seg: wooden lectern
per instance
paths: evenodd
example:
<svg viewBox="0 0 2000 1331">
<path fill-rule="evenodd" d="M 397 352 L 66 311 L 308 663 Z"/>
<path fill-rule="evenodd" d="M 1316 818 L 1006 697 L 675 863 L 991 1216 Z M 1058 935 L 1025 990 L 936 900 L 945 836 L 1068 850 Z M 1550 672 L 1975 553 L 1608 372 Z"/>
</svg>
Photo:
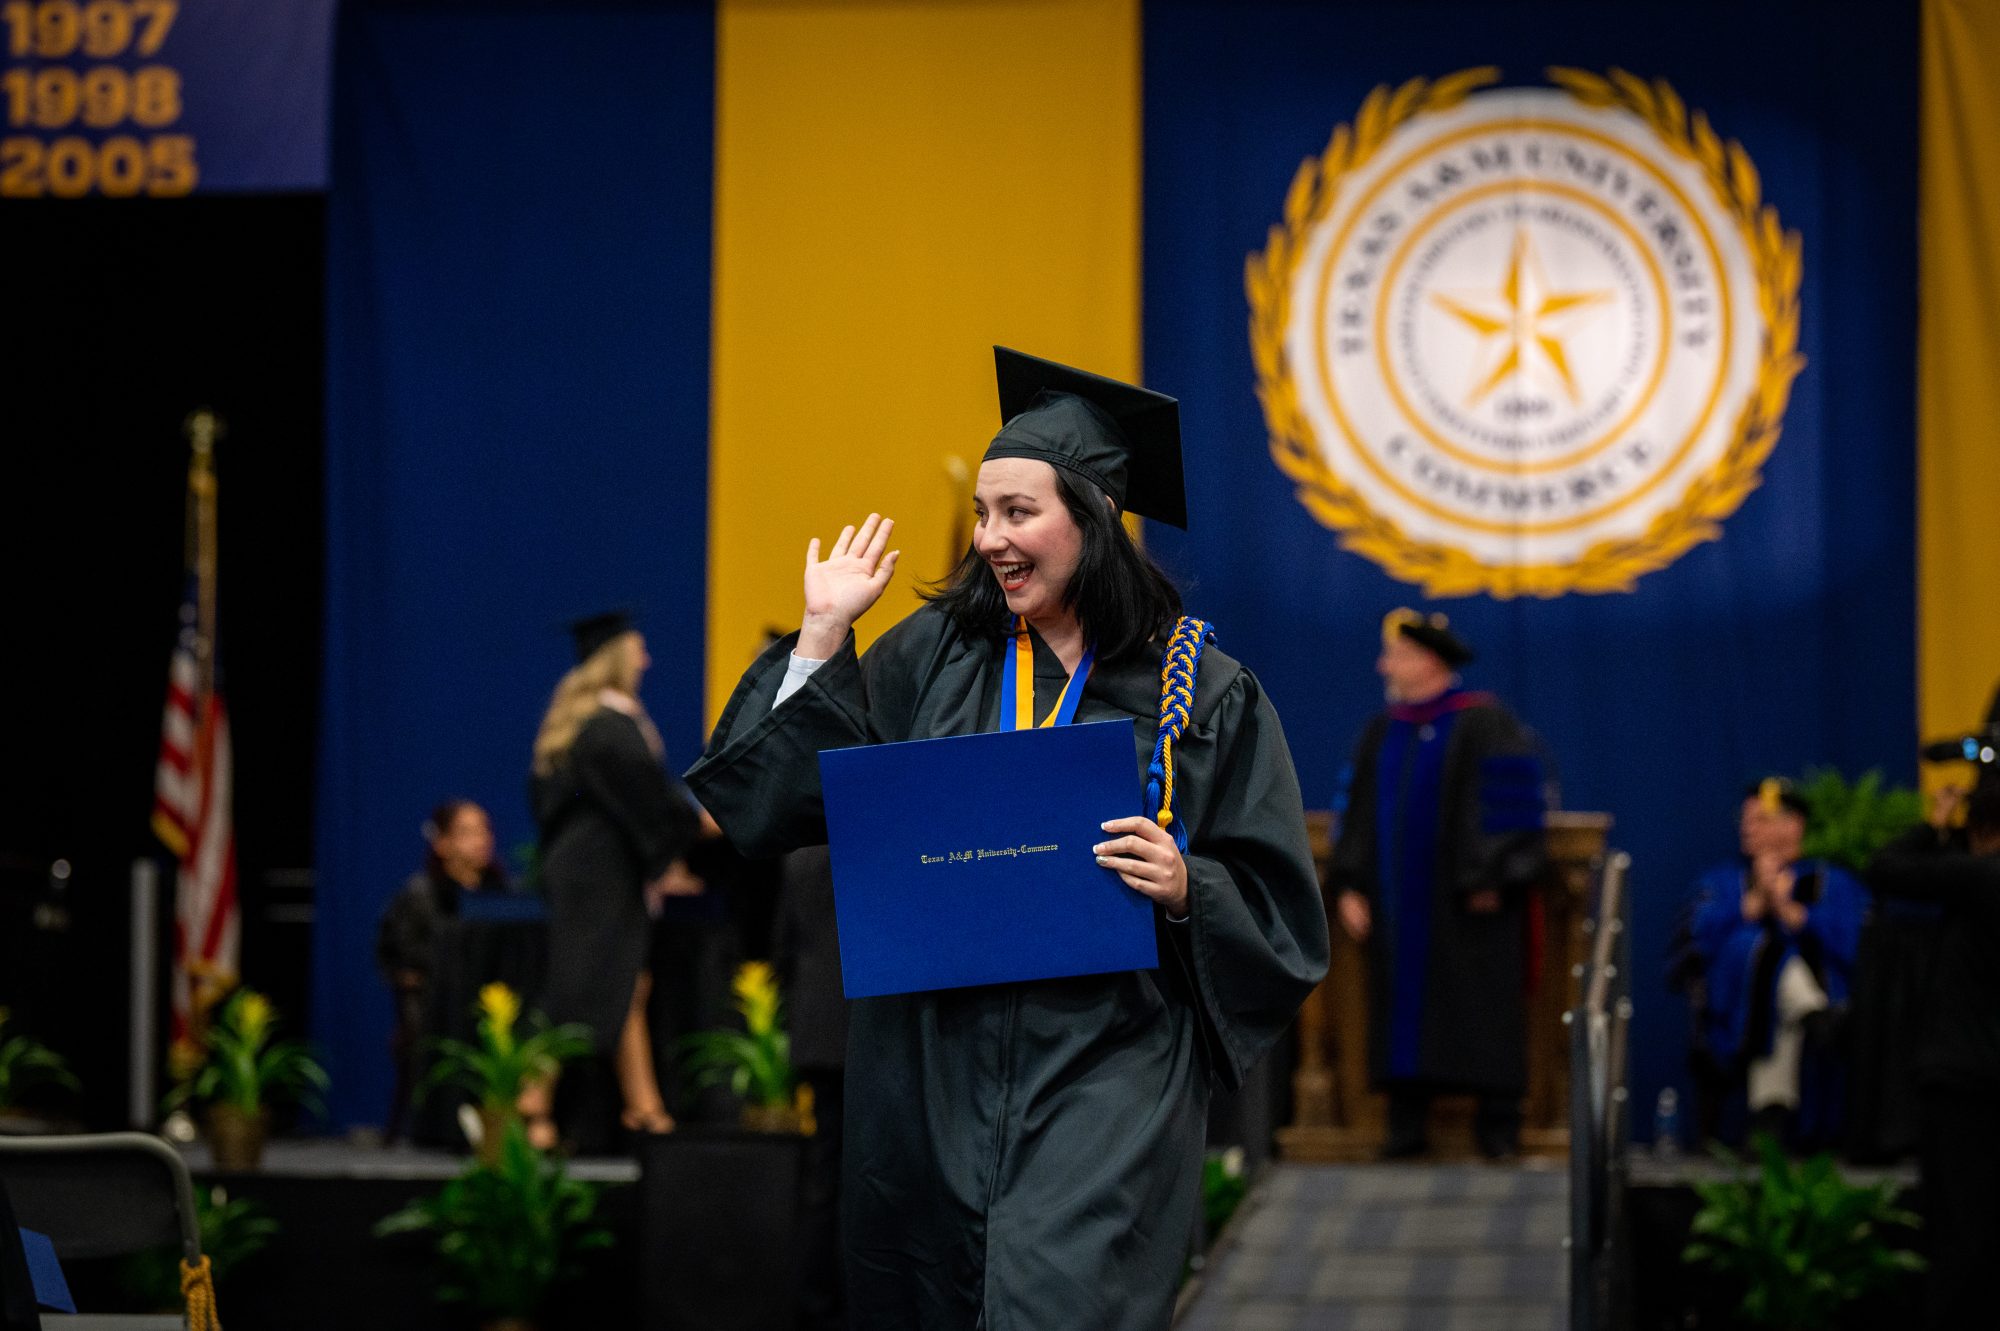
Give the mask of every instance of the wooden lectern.
<svg viewBox="0 0 2000 1331">
<path fill-rule="evenodd" d="M 1280 1156 L 1288 1160 L 1319 1162 L 1374 1160 L 1386 1138 L 1386 1097 L 1368 1088 L 1368 952 L 1347 936 L 1329 908 L 1331 960 L 1328 976 L 1309 997 L 1298 1018 L 1298 1060 L 1293 1081 L 1294 1119 L 1276 1133 Z M 1603 813 L 1552 812 L 1545 822 L 1550 875 L 1542 886 L 1545 930 L 1542 974 L 1528 1005 L 1528 1083 L 1523 1105 L 1522 1151 L 1528 1155 L 1559 1156 L 1568 1153 L 1568 1037 L 1562 1015 L 1581 1000 L 1576 988 L 1586 954 L 1591 891 L 1604 856 L 1612 817 Z M 1433 1106 L 1430 1138 L 1435 1156 L 1471 1157 L 1473 1098 L 1440 1096 Z M 1323 894 L 1332 850 L 1334 816 L 1321 810 L 1307 814 Z"/>
</svg>

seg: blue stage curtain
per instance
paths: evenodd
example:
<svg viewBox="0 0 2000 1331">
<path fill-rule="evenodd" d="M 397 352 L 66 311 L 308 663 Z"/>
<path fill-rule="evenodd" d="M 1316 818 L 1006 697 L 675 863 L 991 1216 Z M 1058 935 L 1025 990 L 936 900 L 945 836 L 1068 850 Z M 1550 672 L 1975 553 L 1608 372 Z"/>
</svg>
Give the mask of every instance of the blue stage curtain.
<svg viewBox="0 0 2000 1331">
<path fill-rule="evenodd" d="M 715 18 L 710 4 L 344 4 L 337 36 L 329 220 L 326 647 L 324 661 L 297 664 L 323 673 L 312 1030 L 329 1059 L 333 1125 L 380 1122 L 388 1103 L 390 1006 L 371 954 L 380 909 L 423 855 L 418 824 L 441 797 L 470 796 L 491 810 L 503 852 L 534 837 L 524 795 L 532 740 L 552 686 L 571 662 L 565 621 L 620 604 L 638 610 L 656 663 L 642 691 L 678 764 L 699 745 L 705 580 Z"/>
<path fill-rule="evenodd" d="M 1807 359 L 1762 483 L 1712 541 L 1622 593 L 1504 601 L 1482 596 L 1436 603 L 1482 654 L 1467 683 L 1495 690 L 1543 734 L 1559 760 L 1566 804 L 1615 814 L 1614 842 L 1635 854 L 1634 1096 L 1642 1135 L 1658 1088 L 1683 1078 L 1687 1014 L 1660 978 L 1672 919 L 1698 868 L 1734 853 L 1736 807 L 1748 779 L 1824 763 L 1914 778 L 1914 373 L 1916 6 L 1776 0 L 1772 3 L 1498 3 L 1151 0 L 1145 8 L 1144 359 L 1148 383 L 1183 397 L 1194 531 L 1152 530 L 1153 547 L 1192 587 L 1190 611 L 1216 621 L 1223 645 L 1257 669 L 1283 715 L 1310 804 L 1326 805 L 1359 729 L 1382 700 L 1372 669 L 1380 615 L 1422 594 L 1336 542 L 1303 508 L 1270 457 L 1247 330 L 1244 264 L 1280 220 L 1293 175 L 1377 85 L 1497 63 L 1509 84 L 1541 84 L 1550 64 L 1665 78 L 1750 154 L 1785 225 L 1803 236 L 1802 351 Z"/>
</svg>

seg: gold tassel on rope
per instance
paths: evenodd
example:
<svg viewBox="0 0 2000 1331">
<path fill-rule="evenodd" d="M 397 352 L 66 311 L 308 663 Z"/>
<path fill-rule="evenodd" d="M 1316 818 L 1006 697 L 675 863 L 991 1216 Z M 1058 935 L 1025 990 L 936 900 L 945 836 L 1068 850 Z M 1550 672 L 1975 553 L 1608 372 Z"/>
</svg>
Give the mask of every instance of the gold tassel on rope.
<svg viewBox="0 0 2000 1331">
<path fill-rule="evenodd" d="M 210 1260 L 203 1254 L 195 1265 L 183 1260 L 180 1264 L 181 1287 L 189 1331 L 220 1331 Z"/>
</svg>

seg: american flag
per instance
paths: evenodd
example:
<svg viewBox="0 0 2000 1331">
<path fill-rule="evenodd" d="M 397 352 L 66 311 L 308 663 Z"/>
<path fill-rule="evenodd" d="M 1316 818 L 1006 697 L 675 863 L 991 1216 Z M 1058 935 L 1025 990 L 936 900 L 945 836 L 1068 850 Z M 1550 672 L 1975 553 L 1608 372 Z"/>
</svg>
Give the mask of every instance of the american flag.
<svg viewBox="0 0 2000 1331">
<path fill-rule="evenodd" d="M 189 490 L 189 569 L 181 611 L 181 628 L 171 660 L 156 778 L 152 824 L 157 836 L 178 858 L 172 998 L 172 1033 L 176 1056 L 188 1055 L 206 999 L 234 982 L 238 963 L 239 923 L 232 810 L 232 756 L 228 714 L 215 671 L 214 602 L 214 481 L 199 436 Z"/>
</svg>

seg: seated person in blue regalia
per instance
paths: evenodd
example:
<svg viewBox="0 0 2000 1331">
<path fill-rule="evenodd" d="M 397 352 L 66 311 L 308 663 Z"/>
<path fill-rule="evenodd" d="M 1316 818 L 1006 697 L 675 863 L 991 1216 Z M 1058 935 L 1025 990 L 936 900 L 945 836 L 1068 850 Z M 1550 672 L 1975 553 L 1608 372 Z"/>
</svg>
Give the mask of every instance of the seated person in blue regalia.
<svg viewBox="0 0 2000 1331">
<path fill-rule="evenodd" d="M 1739 815 L 1740 856 L 1701 875 L 1676 941 L 1672 975 L 1693 1006 L 1699 1128 L 1704 1138 L 1716 1138 L 1724 1099 L 1741 1089 L 1746 1096 L 1751 1133 L 1769 1132 L 1786 1141 L 1796 1126 L 1813 1139 L 1830 1137 L 1837 1085 L 1833 1062 L 1824 1049 L 1831 1016 L 1846 1004 L 1868 900 L 1858 881 L 1834 865 L 1802 857 L 1810 808 L 1790 782 L 1770 777 L 1748 790 Z"/>
</svg>

